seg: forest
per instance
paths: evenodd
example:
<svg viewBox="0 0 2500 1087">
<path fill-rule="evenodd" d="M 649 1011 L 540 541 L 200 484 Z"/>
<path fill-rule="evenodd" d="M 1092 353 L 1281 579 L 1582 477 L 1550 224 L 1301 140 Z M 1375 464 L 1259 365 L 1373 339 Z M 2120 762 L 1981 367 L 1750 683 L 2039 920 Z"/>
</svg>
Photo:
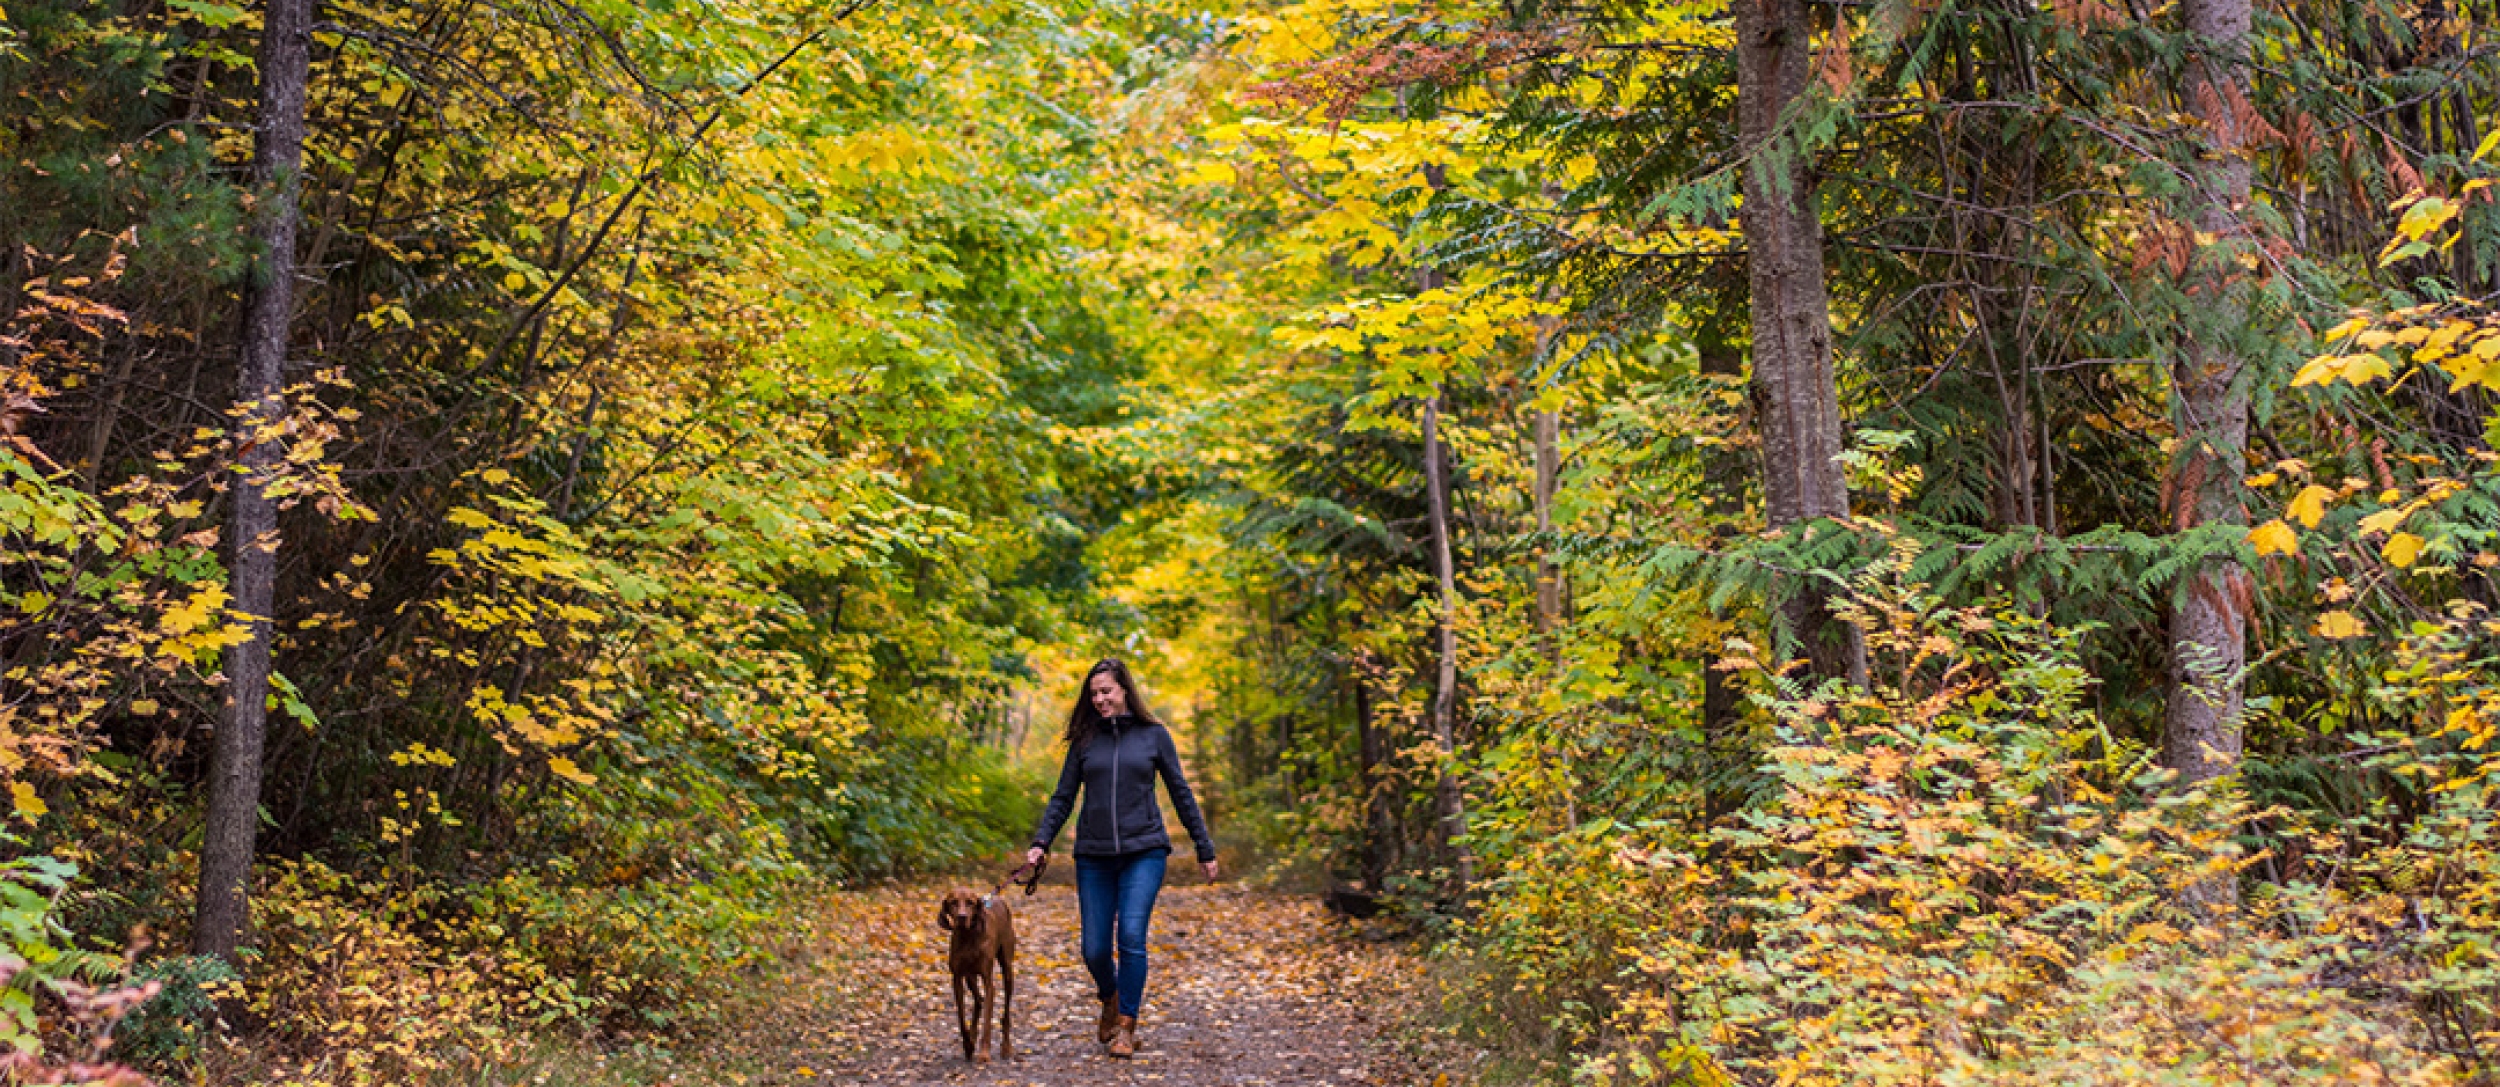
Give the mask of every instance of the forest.
<svg viewBox="0 0 2500 1087">
<path fill-rule="evenodd" d="M 1369 919 L 1306 921 L 1385 978 L 1417 1084 L 2500 1084 L 2500 78 L 2500 7 L 2487 0 L 962 0 L 0 0 L 0 1083 L 523 1084 L 705 1082 L 638 1073 L 756 1021 L 808 954 L 842 955 L 863 897 L 991 869 L 1022 847 L 1058 768 L 1060 725 L 1092 660 L 1126 659 L 1178 733 L 1244 897 L 1324 899 Z"/>
</svg>

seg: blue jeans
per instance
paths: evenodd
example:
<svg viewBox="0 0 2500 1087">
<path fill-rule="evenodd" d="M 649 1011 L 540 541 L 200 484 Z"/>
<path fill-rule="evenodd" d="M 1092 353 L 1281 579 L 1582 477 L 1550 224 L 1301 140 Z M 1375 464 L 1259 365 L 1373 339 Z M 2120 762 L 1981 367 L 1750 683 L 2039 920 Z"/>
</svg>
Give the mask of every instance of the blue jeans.
<svg viewBox="0 0 2500 1087">
<path fill-rule="evenodd" d="M 1111 856 L 1075 856 L 1075 874 L 1080 910 L 1081 955 L 1096 984 L 1098 998 L 1107 1001 L 1117 998 L 1121 1015 L 1136 1016 L 1141 1008 L 1147 970 L 1147 932 L 1153 906 L 1165 874 L 1168 846 Z M 1118 960 L 1114 965 L 1115 928 Z"/>
</svg>

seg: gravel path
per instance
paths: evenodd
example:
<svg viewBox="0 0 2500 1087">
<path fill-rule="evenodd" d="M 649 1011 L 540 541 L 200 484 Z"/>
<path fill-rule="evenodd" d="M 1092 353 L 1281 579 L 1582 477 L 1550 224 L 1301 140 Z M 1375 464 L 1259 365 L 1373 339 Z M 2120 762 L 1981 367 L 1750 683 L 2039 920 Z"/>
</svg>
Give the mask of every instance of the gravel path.
<svg viewBox="0 0 2500 1087">
<path fill-rule="evenodd" d="M 1370 1084 L 1432 1084 L 1437 1076 L 1402 1063 L 1378 1040 L 1377 1029 L 1415 965 L 1395 950 L 1355 939 L 1312 902 L 1225 885 L 1199 885 L 1168 885 L 1158 900 L 1150 942 L 1152 968 L 1140 1033 L 1142 1052 L 1134 1061 L 1111 1060 L 1092 1039 L 1098 1004 L 1076 949 L 1077 918 L 1072 887 L 1047 884 L 1032 898 L 1010 891 L 1020 943 L 1015 1014 L 1016 1061 L 974 1066 L 962 1060 L 944 966 L 945 936 L 933 923 L 943 886 L 891 889 L 839 896 L 823 937 L 830 947 L 821 968 L 829 990 L 818 1003 L 838 1020 L 807 1031 L 807 1049 L 784 1082 L 883 1085 L 957 1084 L 1026 1087 L 1162 1084 L 1220 1087 L 1352 1087 Z"/>
</svg>

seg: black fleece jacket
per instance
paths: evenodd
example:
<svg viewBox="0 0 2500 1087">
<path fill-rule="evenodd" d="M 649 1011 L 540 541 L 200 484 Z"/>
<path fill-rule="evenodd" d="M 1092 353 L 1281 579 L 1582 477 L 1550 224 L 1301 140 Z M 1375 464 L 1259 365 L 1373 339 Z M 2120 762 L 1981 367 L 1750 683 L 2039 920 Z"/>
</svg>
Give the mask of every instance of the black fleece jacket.
<svg viewBox="0 0 2500 1087">
<path fill-rule="evenodd" d="M 1078 816 L 1073 852 L 1082 855 L 1114 855 L 1171 845 L 1154 796 L 1155 778 L 1160 775 L 1172 797 L 1176 811 L 1191 836 L 1200 862 L 1215 859 L 1216 848 L 1183 770 L 1172 739 L 1164 726 L 1128 714 L 1104 719 L 1081 749 L 1069 750 L 1056 787 L 1030 844 L 1047 850 L 1070 815 L 1082 786 L 1083 806 Z"/>
</svg>

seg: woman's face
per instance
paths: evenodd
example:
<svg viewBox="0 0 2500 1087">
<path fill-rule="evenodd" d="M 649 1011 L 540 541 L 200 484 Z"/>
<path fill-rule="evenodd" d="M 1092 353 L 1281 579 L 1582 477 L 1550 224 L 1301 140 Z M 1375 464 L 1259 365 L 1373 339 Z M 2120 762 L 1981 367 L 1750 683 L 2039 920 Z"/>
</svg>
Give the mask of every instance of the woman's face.
<svg viewBox="0 0 2500 1087">
<path fill-rule="evenodd" d="M 1094 707 L 1099 714 L 1105 717 L 1124 715 L 1128 710 L 1126 694 L 1115 678 L 1107 672 L 1093 674 L 1088 681 L 1088 691 Z"/>
</svg>

